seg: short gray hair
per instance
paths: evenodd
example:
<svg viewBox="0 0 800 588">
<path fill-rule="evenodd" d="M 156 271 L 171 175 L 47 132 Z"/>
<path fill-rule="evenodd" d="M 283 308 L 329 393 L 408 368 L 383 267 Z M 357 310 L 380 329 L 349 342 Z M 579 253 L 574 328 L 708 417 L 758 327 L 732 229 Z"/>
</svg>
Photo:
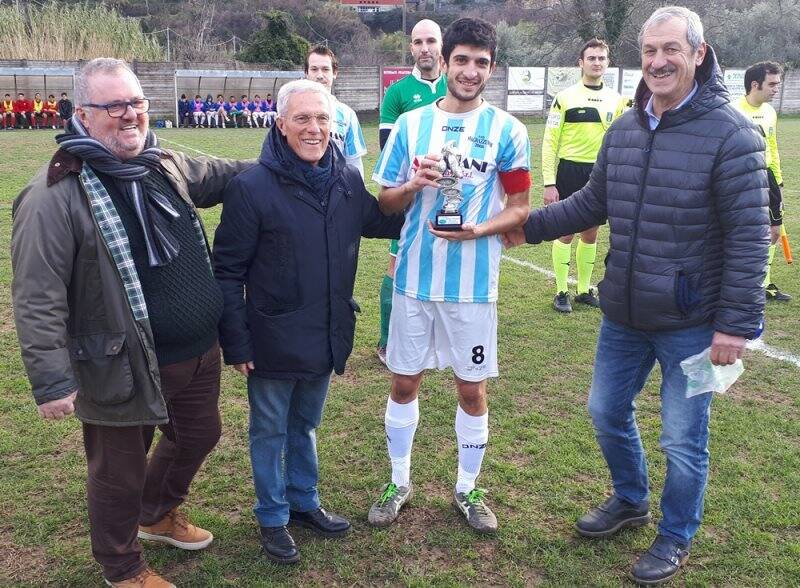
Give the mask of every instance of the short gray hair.
<svg viewBox="0 0 800 588">
<path fill-rule="evenodd" d="M 323 85 L 317 82 L 305 79 L 298 79 L 283 85 L 278 92 L 277 105 L 277 116 L 283 118 L 286 112 L 290 95 L 308 92 L 317 93 L 323 95 L 329 110 L 332 108 L 332 99 L 331 95 Z"/>
<path fill-rule="evenodd" d="M 74 95 L 75 105 L 80 106 L 91 101 L 90 92 L 90 81 L 93 76 L 100 74 L 111 74 L 126 70 L 136 77 L 133 71 L 125 61 L 114 58 L 95 58 L 86 63 L 80 70 L 75 81 Z"/>
<path fill-rule="evenodd" d="M 638 36 L 639 47 L 642 47 L 643 39 L 645 32 L 652 26 L 674 18 L 682 20 L 687 24 L 687 40 L 692 48 L 693 52 L 697 52 L 704 40 L 704 29 L 701 20 L 697 13 L 685 7 L 679 6 L 666 6 L 657 9 L 653 13 L 642 26 Z"/>
</svg>

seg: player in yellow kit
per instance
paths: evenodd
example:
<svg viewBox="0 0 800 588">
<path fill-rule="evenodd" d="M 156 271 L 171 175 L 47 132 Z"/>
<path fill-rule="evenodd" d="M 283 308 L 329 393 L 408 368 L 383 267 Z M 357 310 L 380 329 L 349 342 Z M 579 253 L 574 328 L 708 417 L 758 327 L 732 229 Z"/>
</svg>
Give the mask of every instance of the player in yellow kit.
<svg viewBox="0 0 800 588">
<path fill-rule="evenodd" d="M 612 122 L 623 112 L 626 102 L 615 89 L 604 87 L 603 76 L 608 66 L 608 44 L 597 38 L 588 41 L 582 48 L 578 62 L 582 73 L 580 82 L 563 90 L 556 95 L 552 104 L 545 129 L 542 148 L 542 169 L 544 184 L 544 206 L 568 197 L 586 184 L 606 131 Z M 577 294 L 575 301 L 599 308 L 599 302 L 593 290 L 589 287 L 596 255 L 597 226 L 581 232 L 576 251 Z M 557 289 L 553 305 L 558 312 L 571 312 L 572 308 L 567 285 L 573 235 L 566 235 L 553 242 L 552 256 Z"/>
<path fill-rule="evenodd" d="M 746 94 L 735 105 L 742 113 L 756 123 L 766 139 L 766 160 L 770 190 L 769 199 L 769 206 L 771 226 L 771 240 L 766 278 L 764 283 L 767 300 L 788 302 L 792 297 L 781 291 L 771 280 L 771 266 L 773 261 L 783 222 L 783 201 L 781 191 L 783 181 L 777 142 L 777 113 L 769 103 L 779 92 L 783 70 L 779 64 L 772 62 L 759 62 L 746 69 L 744 81 Z"/>
</svg>

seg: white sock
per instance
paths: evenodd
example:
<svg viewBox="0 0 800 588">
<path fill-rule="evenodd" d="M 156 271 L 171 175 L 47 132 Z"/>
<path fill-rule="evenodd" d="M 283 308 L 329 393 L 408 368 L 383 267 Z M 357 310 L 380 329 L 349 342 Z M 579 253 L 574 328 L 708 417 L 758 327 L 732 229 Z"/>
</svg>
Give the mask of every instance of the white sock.
<svg viewBox="0 0 800 588">
<path fill-rule="evenodd" d="M 392 482 L 398 486 L 408 487 L 410 480 L 410 469 L 412 445 L 419 418 L 419 407 L 418 398 L 407 404 L 399 404 L 388 398 L 385 416 L 385 426 L 388 452 L 391 460 L 392 468 Z"/>
<path fill-rule="evenodd" d="M 480 416 L 470 416 L 458 405 L 455 421 L 455 428 L 458 444 L 458 474 L 456 486 L 456 492 L 467 493 L 474 489 L 476 480 L 480 472 L 481 466 L 485 451 L 489 433 L 488 420 L 488 412 Z"/>
</svg>

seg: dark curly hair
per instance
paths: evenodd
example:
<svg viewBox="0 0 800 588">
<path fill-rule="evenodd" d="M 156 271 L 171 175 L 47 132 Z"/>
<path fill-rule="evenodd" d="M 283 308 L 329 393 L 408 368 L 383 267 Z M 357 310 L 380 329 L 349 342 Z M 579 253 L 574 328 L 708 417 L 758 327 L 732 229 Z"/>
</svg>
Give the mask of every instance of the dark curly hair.
<svg viewBox="0 0 800 588">
<path fill-rule="evenodd" d="M 497 47 L 496 31 L 493 25 L 481 19 L 475 18 L 462 18 L 453 22 L 447 29 L 443 37 L 442 55 L 446 63 L 449 63 L 449 58 L 456 45 L 466 45 L 490 50 L 491 58 L 491 64 L 495 62 Z"/>
</svg>

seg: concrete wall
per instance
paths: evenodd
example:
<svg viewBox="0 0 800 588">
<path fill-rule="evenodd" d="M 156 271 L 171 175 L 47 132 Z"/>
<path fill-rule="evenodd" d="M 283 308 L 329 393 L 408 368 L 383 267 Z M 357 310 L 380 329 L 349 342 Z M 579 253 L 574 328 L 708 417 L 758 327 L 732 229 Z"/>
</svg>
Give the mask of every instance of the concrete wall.
<svg viewBox="0 0 800 588">
<path fill-rule="evenodd" d="M 152 99 L 151 116 L 155 119 L 175 119 L 175 100 L 182 92 L 190 96 L 223 93 L 226 98 L 231 95 L 272 93 L 275 97 L 280 86 L 289 80 L 230 78 L 225 83 L 219 79 L 208 78 L 204 80 L 175 79 L 175 71 L 180 69 L 229 70 L 269 70 L 267 65 L 232 62 L 211 63 L 173 62 L 135 62 L 131 64 L 141 81 L 145 94 Z M 334 92 L 337 98 L 359 112 L 376 112 L 379 108 L 381 83 L 379 66 L 351 66 L 341 68 L 334 85 Z M 31 98 L 35 92 L 59 94 L 64 90 L 72 97 L 72 86 L 69 78 L 61 76 L 45 80 L 40 76 L 10 76 L 2 74 L 2 67 L 74 67 L 77 71 L 83 62 L 67 62 L 15 60 L 0 60 L 0 95 L 7 92 L 13 95 L 22 90 Z M 780 98 L 772 104 L 782 114 L 800 113 L 800 71 L 787 71 Z M 488 101 L 498 107 L 505 108 L 507 95 L 507 69 L 499 66 L 488 82 L 484 95 Z"/>
</svg>

